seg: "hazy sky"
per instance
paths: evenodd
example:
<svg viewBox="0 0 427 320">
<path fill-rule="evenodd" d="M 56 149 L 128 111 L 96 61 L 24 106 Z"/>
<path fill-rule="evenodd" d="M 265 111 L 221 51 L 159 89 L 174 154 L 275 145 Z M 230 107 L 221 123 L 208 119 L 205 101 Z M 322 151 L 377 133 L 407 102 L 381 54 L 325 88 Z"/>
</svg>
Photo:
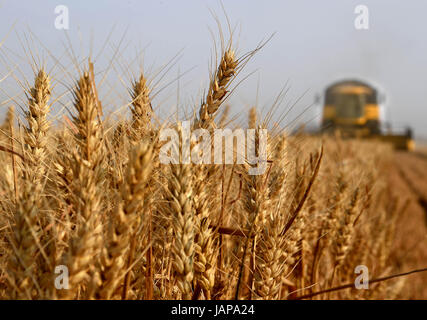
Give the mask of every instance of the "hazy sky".
<svg viewBox="0 0 427 320">
<path fill-rule="evenodd" d="M 238 26 L 235 36 L 240 55 L 254 48 L 258 43 L 275 32 L 275 36 L 247 65 L 242 76 L 255 72 L 237 88 L 231 101 L 234 112 L 241 111 L 256 103 L 257 85 L 259 81 L 259 105 L 268 108 L 283 86 L 288 83 L 290 88 L 282 108 L 302 96 L 295 108 L 299 113 L 313 102 L 315 93 L 321 94 L 324 88 L 333 81 L 348 77 L 366 80 L 377 86 L 386 97 L 386 117 L 394 126 L 411 125 L 417 136 L 427 136 L 427 0 L 366 0 L 362 1 L 342 0 L 280 0 L 275 1 L 237 0 L 222 1 L 233 26 Z M 61 61 L 67 39 L 64 32 L 54 28 L 55 15 L 54 10 L 57 5 L 66 5 L 69 9 L 70 27 L 68 33 L 76 53 L 81 57 L 88 55 L 92 36 L 94 40 L 94 53 L 99 52 L 110 31 L 114 30 L 110 39 L 113 46 L 108 46 L 103 55 L 96 62 L 97 71 L 105 69 L 113 53 L 113 47 L 119 44 L 125 32 L 125 39 L 121 44 L 121 59 L 109 73 L 120 74 L 120 65 L 130 65 L 138 50 L 144 52 L 144 65 L 152 74 L 181 50 L 182 55 L 165 77 L 160 82 L 160 86 L 165 85 L 180 72 L 189 71 L 180 79 L 179 90 L 180 104 L 196 104 L 207 84 L 209 65 L 212 56 L 213 44 L 209 28 L 217 35 L 215 21 L 210 11 L 211 8 L 221 20 L 226 31 L 225 18 L 218 0 L 142 0 L 115 1 L 51 0 L 1 0 L 0 5 L 0 39 L 4 39 L 14 24 L 14 29 L 7 37 L 2 48 L 4 58 L 0 66 L 1 78 L 7 73 L 6 61 L 12 61 L 24 70 L 28 64 L 19 40 L 30 30 L 39 42 Z M 369 9 L 369 30 L 355 30 L 355 6 L 365 4 Z M 105 85 L 116 93 L 107 95 L 108 105 L 115 105 L 114 99 L 126 101 L 126 86 L 118 80 Z M 170 84 L 156 99 L 170 109 L 175 101 L 178 83 Z M 13 92 L 12 84 L 4 82 L 0 86 L 8 86 L 0 92 L 0 100 L 5 101 L 5 92 Z M 319 113 L 318 107 L 312 107 L 304 117 L 306 121 Z M 166 102 L 162 97 L 172 97 L 172 101 Z M 126 75 L 122 72 L 123 81 L 127 83 Z M 136 62 L 134 71 L 138 72 L 138 62 Z M 6 109 L 1 105 L 0 113 Z"/>
</svg>

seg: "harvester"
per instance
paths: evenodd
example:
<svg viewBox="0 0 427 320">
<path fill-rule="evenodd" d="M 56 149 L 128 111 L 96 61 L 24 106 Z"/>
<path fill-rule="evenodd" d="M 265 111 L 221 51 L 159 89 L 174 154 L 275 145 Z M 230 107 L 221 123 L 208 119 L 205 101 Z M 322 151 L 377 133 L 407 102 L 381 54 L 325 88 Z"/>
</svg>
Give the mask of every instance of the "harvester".
<svg viewBox="0 0 427 320">
<path fill-rule="evenodd" d="M 412 134 L 412 130 L 408 127 L 404 133 L 393 133 L 388 125 L 387 131 L 383 129 L 385 123 L 381 123 L 380 116 L 379 96 L 377 90 L 373 87 L 365 82 L 354 80 L 345 80 L 334 83 L 327 87 L 324 98 L 323 114 L 322 119 L 321 131 L 325 133 L 334 133 L 338 132 L 344 138 L 352 138 L 375 139 L 390 143 L 397 149 L 404 150 L 413 150 L 415 146 Z"/>
</svg>

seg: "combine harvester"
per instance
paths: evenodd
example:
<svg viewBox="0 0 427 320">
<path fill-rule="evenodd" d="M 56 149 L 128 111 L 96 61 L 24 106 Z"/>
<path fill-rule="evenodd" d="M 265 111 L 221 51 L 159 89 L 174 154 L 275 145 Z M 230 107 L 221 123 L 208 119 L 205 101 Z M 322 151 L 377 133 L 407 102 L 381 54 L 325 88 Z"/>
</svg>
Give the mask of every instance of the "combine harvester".
<svg viewBox="0 0 427 320">
<path fill-rule="evenodd" d="M 326 90 L 324 98 L 323 112 L 321 128 L 321 132 L 326 133 L 334 133 L 338 132 L 344 138 L 376 139 L 392 144 L 395 149 L 411 151 L 416 147 L 413 139 L 411 128 L 407 128 L 403 134 L 392 133 L 390 127 L 384 132 L 381 127 L 380 112 L 379 99 L 377 90 L 368 84 L 360 81 L 352 80 L 345 80 L 331 84 Z"/>
</svg>

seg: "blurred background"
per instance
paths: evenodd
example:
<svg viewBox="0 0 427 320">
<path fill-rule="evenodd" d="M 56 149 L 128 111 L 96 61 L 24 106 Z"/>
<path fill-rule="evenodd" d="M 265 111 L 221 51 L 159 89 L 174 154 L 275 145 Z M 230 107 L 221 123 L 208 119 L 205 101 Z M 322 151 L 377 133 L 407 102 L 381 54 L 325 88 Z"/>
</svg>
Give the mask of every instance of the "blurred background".
<svg viewBox="0 0 427 320">
<path fill-rule="evenodd" d="M 214 39 L 218 40 L 218 30 L 215 17 L 219 18 L 226 40 L 229 34 L 225 12 L 229 18 L 234 31 L 233 38 L 238 47 L 238 54 L 243 55 L 274 34 L 262 50 L 254 56 L 238 78 L 242 80 L 229 101 L 233 113 L 238 114 L 256 105 L 266 111 L 270 109 L 280 91 L 285 88 L 286 95 L 280 108 L 282 112 L 295 105 L 283 124 L 315 126 L 320 123 L 323 92 L 328 85 L 335 81 L 348 78 L 366 81 L 376 87 L 385 98 L 382 108 L 382 118 L 397 128 L 410 125 L 419 144 L 427 139 L 427 42 L 425 37 L 427 28 L 427 2 L 423 0 L 402 1 L 396 0 L 381 1 L 299 0 L 271 0 L 267 2 L 243 0 L 223 1 L 224 10 L 218 0 L 162 0 L 93 1 L 73 0 L 20 1 L 4 0 L 0 2 L 0 39 L 5 42 L 1 48 L 0 79 L 14 73 L 0 84 L 0 119 L 12 102 L 21 100 L 19 83 L 32 79 L 30 64 L 33 55 L 36 61 L 46 61 L 47 67 L 52 69 L 59 96 L 72 82 L 72 74 L 76 72 L 72 57 L 83 63 L 90 53 L 95 61 L 97 76 L 103 83 L 102 92 L 104 109 L 119 110 L 130 101 L 126 93 L 130 82 L 128 69 L 136 75 L 142 64 L 148 77 L 152 77 L 156 86 L 153 104 L 158 114 L 171 114 L 177 109 L 190 110 L 199 104 L 204 91 L 208 86 L 210 66 L 215 58 Z M 369 8 L 369 30 L 355 29 L 355 7 L 362 4 Z M 56 30 L 54 23 L 57 15 L 54 11 L 59 4 L 69 8 L 69 30 Z M 67 101 L 54 106 L 54 111 L 60 114 Z"/>
</svg>

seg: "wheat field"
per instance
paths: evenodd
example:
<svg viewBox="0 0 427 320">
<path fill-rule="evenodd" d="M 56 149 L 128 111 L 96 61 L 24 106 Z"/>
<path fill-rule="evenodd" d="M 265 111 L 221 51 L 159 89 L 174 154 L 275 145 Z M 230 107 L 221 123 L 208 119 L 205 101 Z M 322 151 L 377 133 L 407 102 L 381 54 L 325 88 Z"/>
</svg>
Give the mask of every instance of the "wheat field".
<svg viewBox="0 0 427 320">
<path fill-rule="evenodd" d="M 38 68 L 25 91 L 27 99 L 24 111 L 10 106 L 0 132 L 0 299 L 352 299 L 427 299 L 422 283 L 427 280 L 423 274 L 380 280 L 385 277 L 425 266 L 425 228 L 422 210 L 404 178 L 400 165 L 411 160 L 396 161 L 396 152 L 389 146 L 376 141 L 344 140 L 338 136 L 312 136 L 302 133 L 292 135 L 274 126 L 254 108 L 248 112 L 246 127 L 256 130 L 268 129 L 267 145 L 268 167 L 262 175 L 248 175 L 249 164 L 162 164 L 158 157 L 163 143 L 158 134 L 166 126 L 181 134 L 181 123 L 158 123 L 152 106 L 150 81 L 142 74 L 129 80 L 128 117 L 115 121 L 105 121 L 94 74 L 94 64 L 85 62 L 70 89 L 71 116 L 59 123 L 49 122 L 49 112 L 57 97 L 51 96 L 52 79 L 44 68 Z M 190 119 L 192 128 L 216 129 L 236 126 L 223 103 L 231 92 L 231 85 L 251 54 L 238 58 L 231 43 L 222 49 L 204 98 Z M 365 266 L 369 272 L 369 289 L 358 289 L 354 287 L 357 266 Z M 67 269 L 66 289 L 57 283 L 63 267 Z M 417 168 L 417 164 L 408 164 L 407 168 Z"/>
</svg>

